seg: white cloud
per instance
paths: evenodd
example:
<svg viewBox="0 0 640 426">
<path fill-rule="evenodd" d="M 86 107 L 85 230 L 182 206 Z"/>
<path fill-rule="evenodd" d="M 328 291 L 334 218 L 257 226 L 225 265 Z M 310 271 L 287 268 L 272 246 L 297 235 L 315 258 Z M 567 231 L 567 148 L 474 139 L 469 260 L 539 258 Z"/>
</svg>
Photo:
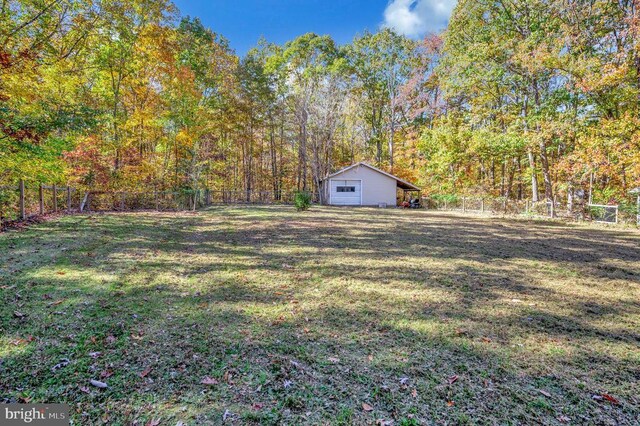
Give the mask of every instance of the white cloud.
<svg viewBox="0 0 640 426">
<path fill-rule="evenodd" d="M 418 37 L 424 35 L 429 32 L 434 32 L 442 29 L 446 26 L 453 9 L 458 0 L 391 0 L 384 12 L 384 22 L 382 25 L 393 29 L 399 33 L 411 37 Z"/>
</svg>

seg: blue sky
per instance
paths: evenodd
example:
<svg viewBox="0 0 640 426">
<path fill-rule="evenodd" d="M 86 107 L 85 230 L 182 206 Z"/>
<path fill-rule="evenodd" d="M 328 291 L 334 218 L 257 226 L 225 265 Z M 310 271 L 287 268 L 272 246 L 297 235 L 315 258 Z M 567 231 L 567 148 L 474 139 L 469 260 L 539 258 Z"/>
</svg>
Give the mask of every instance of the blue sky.
<svg viewBox="0 0 640 426">
<path fill-rule="evenodd" d="M 383 26 L 388 26 L 410 37 L 419 37 L 429 32 L 437 31 L 445 27 L 456 0 L 206 0 L 174 0 L 182 14 L 200 18 L 206 26 L 229 39 L 232 46 L 240 56 L 255 45 L 260 36 L 264 36 L 267 40 L 281 44 L 307 32 L 330 35 L 340 44 L 346 43 L 352 40 L 354 36 L 366 30 L 374 31 Z"/>
</svg>

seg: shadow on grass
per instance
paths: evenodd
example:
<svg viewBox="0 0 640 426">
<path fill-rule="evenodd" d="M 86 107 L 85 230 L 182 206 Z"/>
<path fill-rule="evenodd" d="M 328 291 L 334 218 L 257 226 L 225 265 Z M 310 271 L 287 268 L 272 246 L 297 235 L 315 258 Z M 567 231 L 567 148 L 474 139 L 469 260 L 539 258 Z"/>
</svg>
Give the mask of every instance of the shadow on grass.
<svg viewBox="0 0 640 426">
<path fill-rule="evenodd" d="M 279 208 L 218 208 L 196 215 L 109 215 L 67 219 L 0 238 L 0 257 L 3 306 L 0 315 L 5 342 L 0 348 L 1 395 L 10 401 L 29 396 L 40 401 L 73 403 L 77 421 L 126 423 L 160 417 L 166 420 L 218 424 L 228 409 L 231 421 L 242 423 L 317 423 L 340 419 L 363 424 L 379 418 L 443 422 L 553 422 L 563 414 L 579 422 L 632 422 L 637 413 L 639 299 L 625 296 L 620 287 L 637 294 L 640 275 L 640 256 L 637 237 L 621 232 L 406 212 L 327 209 L 301 215 Z M 591 400 L 592 394 L 615 393 L 622 405 L 613 406 Z M 106 391 L 86 387 L 90 377 L 110 383 Z M 61 357 L 71 360 L 70 366 L 50 371 Z M 206 376 L 219 382 L 211 387 L 199 383 Z M 34 342 L 10 343 L 33 334 Z M 371 414 L 362 410 L 363 401 L 375 408 Z"/>
</svg>

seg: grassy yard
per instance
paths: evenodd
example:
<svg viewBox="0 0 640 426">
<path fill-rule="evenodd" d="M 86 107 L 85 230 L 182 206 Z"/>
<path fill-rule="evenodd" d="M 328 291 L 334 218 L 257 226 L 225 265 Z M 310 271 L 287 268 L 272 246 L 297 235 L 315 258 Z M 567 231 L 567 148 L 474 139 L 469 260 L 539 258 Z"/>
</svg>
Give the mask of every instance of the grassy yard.
<svg viewBox="0 0 640 426">
<path fill-rule="evenodd" d="M 193 214 L 148 213 L 70 216 L 0 236 L 0 401 L 65 402 L 71 404 L 75 424 L 197 425 L 202 424 L 396 424 L 637 424 L 640 416 L 640 235 L 637 231 L 461 216 L 419 211 L 319 208 L 301 214 L 288 207 L 255 207 L 247 208 L 215 208 Z M 108 384 L 104 389 L 90 384 L 91 379 Z"/>
</svg>

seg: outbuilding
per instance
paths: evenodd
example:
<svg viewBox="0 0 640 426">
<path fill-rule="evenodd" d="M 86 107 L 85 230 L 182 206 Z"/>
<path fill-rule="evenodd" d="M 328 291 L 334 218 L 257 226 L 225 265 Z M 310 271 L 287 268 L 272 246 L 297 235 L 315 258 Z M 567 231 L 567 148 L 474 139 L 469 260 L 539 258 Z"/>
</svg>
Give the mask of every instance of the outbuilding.
<svg viewBox="0 0 640 426">
<path fill-rule="evenodd" d="M 415 185 L 368 164 L 363 162 L 359 162 L 327 176 L 323 181 L 324 199 L 326 204 L 338 206 L 397 206 L 398 194 L 403 198 L 409 193 L 419 193 L 420 189 Z"/>
</svg>

